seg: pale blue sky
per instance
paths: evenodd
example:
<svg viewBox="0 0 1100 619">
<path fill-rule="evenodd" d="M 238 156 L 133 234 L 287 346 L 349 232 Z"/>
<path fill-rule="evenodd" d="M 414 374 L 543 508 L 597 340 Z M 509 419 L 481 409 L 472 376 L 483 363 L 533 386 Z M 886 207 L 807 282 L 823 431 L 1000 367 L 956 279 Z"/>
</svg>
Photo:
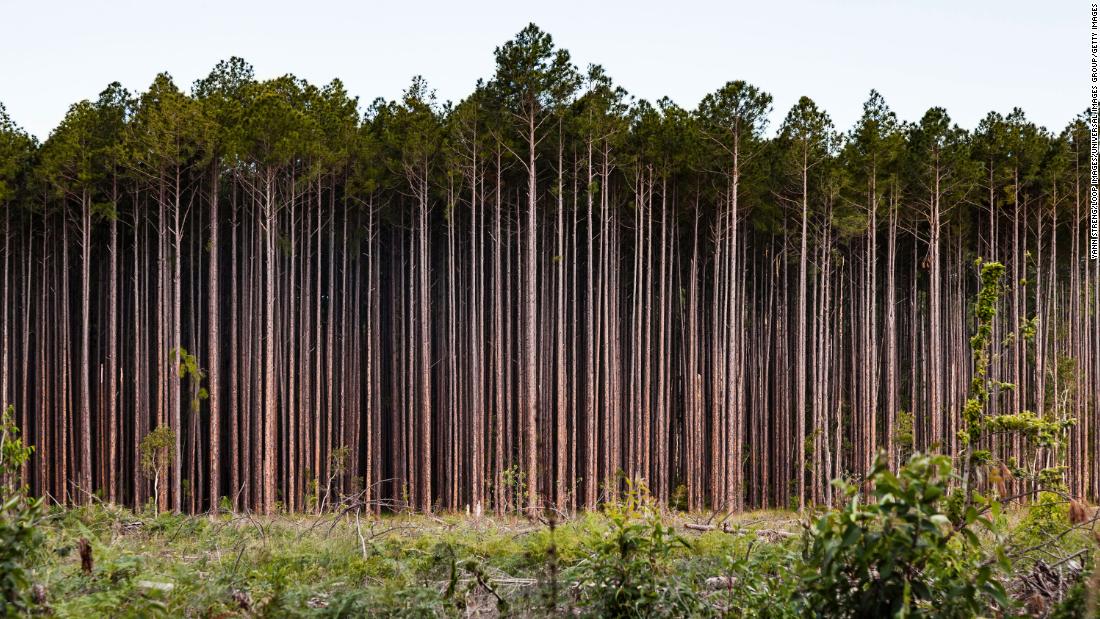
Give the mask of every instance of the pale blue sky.
<svg viewBox="0 0 1100 619">
<path fill-rule="evenodd" d="M 917 119 L 929 106 L 943 105 L 958 123 L 970 129 L 992 108 L 1003 112 L 1019 105 L 1036 122 L 1058 130 L 1088 105 L 1088 2 L 989 0 L 735 2 L 554 0 L 550 1 L 348 2 L 299 0 L 162 2 L 155 0 L 0 0 L 0 98 L 15 121 L 44 139 L 74 101 L 93 97 L 115 79 L 130 89 L 145 89 L 157 72 L 168 70 L 185 89 L 221 59 L 237 54 L 252 63 L 261 79 L 289 72 L 319 84 L 338 76 L 364 106 L 377 96 L 396 98 L 415 74 L 423 74 L 444 100 L 467 96 L 478 78 L 492 76 L 493 49 L 533 20 L 570 51 L 579 67 L 598 62 L 633 96 L 654 100 L 665 95 L 692 109 L 703 95 L 731 79 L 745 79 L 774 95 L 773 128 L 801 94 L 812 96 L 844 130 L 856 119 L 871 87 L 879 90 L 903 119 Z"/>
</svg>

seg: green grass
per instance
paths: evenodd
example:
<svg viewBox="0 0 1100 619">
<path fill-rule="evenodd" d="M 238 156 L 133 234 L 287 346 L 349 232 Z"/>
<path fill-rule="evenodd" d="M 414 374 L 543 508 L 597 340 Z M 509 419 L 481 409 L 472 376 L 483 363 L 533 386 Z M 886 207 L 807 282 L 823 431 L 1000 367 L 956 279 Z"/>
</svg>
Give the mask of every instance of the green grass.
<svg viewBox="0 0 1100 619">
<path fill-rule="evenodd" d="M 222 515 L 218 516 L 138 515 L 118 507 L 95 506 L 51 512 L 43 526 L 47 542 L 33 572 L 33 581 L 45 588 L 48 613 L 58 617 L 357 617 L 539 616 L 596 614 L 581 583 L 601 585 L 593 564 L 615 560 L 613 519 L 602 513 L 579 515 L 551 527 L 518 516 L 496 517 L 393 515 L 352 517 Z M 630 569 L 660 572 L 649 585 L 660 590 L 656 597 L 687 592 L 700 606 L 646 607 L 638 616 L 680 616 L 667 608 L 687 608 L 701 616 L 796 616 L 791 574 L 801 548 L 799 519 L 791 512 L 754 512 L 726 518 L 663 513 L 661 521 L 686 543 L 666 543 L 667 557 L 658 563 L 639 563 Z M 95 566 L 89 575 L 82 572 L 78 546 L 81 537 L 90 540 Z M 1084 534 L 1059 540 L 1067 548 L 1089 546 Z M 707 585 L 707 578 L 732 577 L 729 587 Z M 702 532 L 684 526 L 708 522 L 719 528 Z M 1014 522 L 1026 520 L 1022 515 L 1009 515 Z M 637 535 L 651 535 L 643 525 Z"/>
<path fill-rule="evenodd" d="M 551 585 L 547 567 L 552 553 L 562 573 L 579 564 L 591 554 L 592 543 L 607 532 L 607 520 L 600 514 L 582 515 L 558 524 L 553 531 L 546 524 L 521 518 L 397 515 L 361 517 L 358 529 L 354 518 L 287 516 L 265 518 L 243 515 L 205 517 L 136 515 L 125 509 L 101 506 L 52 512 L 44 526 L 47 543 L 33 578 L 46 589 L 48 609 L 57 617 L 234 616 L 350 616 L 379 613 L 385 616 L 460 616 L 475 610 L 496 614 L 497 601 L 489 587 L 508 602 L 509 614 L 534 614 L 540 610 L 542 591 Z M 719 573 L 731 556 L 743 554 L 757 535 L 713 531 L 700 533 L 682 529 L 689 546 L 676 549 L 673 558 L 679 578 L 700 580 Z M 794 531 L 795 521 L 790 513 L 740 515 L 727 521 L 727 525 L 778 526 Z M 77 542 L 82 538 L 90 540 L 95 564 L 91 574 L 82 574 Z M 560 606 L 568 606 L 569 584 L 562 582 Z M 681 526 L 686 520 L 680 516 L 672 521 Z"/>
</svg>

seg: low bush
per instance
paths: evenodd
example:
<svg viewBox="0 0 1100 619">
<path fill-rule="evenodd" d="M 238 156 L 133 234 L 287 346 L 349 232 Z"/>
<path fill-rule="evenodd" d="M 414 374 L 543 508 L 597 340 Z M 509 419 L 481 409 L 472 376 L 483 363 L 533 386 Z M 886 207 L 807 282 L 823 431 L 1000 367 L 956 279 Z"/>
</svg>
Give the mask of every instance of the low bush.
<svg viewBox="0 0 1100 619">
<path fill-rule="evenodd" d="M 943 509 L 952 470 L 949 457 L 916 455 L 894 475 L 887 467 L 885 456 L 879 458 L 870 475 L 874 495 L 862 501 L 855 485 L 835 481 L 845 498 L 845 506 L 822 515 L 805 537 L 800 587 L 806 615 L 836 617 L 908 617 L 913 616 L 972 617 L 989 613 L 991 609 L 1011 606 L 1000 577 L 1002 568 L 1007 568 L 1004 557 L 984 550 L 981 535 L 995 533 L 995 524 L 982 509 L 967 506 L 958 525 L 953 526 Z M 1000 503 L 989 502 L 989 508 L 995 516 Z"/>
<path fill-rule="evenodd" d="M 27 490 L 21 479 L 21 473 L 33 450 L 21 441 L 19 429 L 14 422 L 14 409 L 9 406 L 0 416 L 0 593 L 1 611 L 4 616 L 24 616 L 31 608 L 29 569 L 42 544 L 42 536 L 37 526 L 42 511 L 41 500 L 28 497 Z"/>
<path fill-rule="evenodd" d="M 689 549 L 691 544 L 666 523 L 644 486 L 629 484 L 623 501 L 607 504 L 603 509 L 608 523 L 606 530 L 591 539 L 589 554 L 565 574 L 576 586 L 579 596 L 578 604 L 581 612 L 590 616 L 623 618 L 640 617 L 687 617 L 706 614 L 709 609 L 690 582 L 672 571 L 674 552 L 680 549 Z"/>
</svg>

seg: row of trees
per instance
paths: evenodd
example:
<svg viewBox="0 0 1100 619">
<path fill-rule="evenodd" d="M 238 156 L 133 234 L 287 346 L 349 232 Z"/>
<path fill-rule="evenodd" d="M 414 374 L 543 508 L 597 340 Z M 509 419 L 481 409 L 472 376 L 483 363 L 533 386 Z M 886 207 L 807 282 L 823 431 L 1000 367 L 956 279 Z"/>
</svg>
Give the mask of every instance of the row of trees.
<svg viewBox="0 0 1100 619">
<path fill-rule="evenodd" d="M 25 474 L 34 491 L 62 503 L 106 499 L 141 506 L 158 478 L 160 507 L 201 512 L 227 498 L 235 508 L 309 510 L 348 493 L 379 507 L 409 503 L 418 509 L 504 510 L 533 504 L 587 509 L 621 490 L 621 474 L 645 479 L 658 498 L 694 509 L 799 506 L 832 502 L 831 478 L 864 474 L 882 448 L 895 464 L 911 450 L 959 451 L 960 422 L 972 372 L 969 341 L 977 257 L 1005 262 L 1011 282 L 993 329 L 991 413 L 1030 411 L 1052 420 L 1076 419 L 1065 456 L 1073 494 L 1099 497 L 1100 272 L 1084 251 L 1088 127 L 1083 116 L 1055 135 L 1020 113 L 991 114 L 971 133 L 956 127 L 942 108 L 932 108 L 916 123 L 901 122 L 873 91 L 856 126 L 841 134 L 812 100 L 802 97 L 768 138 L 771 96 L 744 82 L 729 82 L 689 111 L 669 101 L 634 101 L 596 65 L 583 72 L 533 24 L 496 50 L 496 73 L 459 104 L 441 104 L 418 77 L 399 101 L 375 101 L 363 113 L 337 80 L 319 88 L 291 75 L 260 82 L 240 58 L 220 63 L 186 94 L 164 73 L 139 95 L 112 84 L 94 101 L 79 102 L 41 145 L 0 117 L 0 202 L 4 229 L 0 291 L 0 402 L 14 402 L 24 434 L 38 449 Z M 162 475 L 142 469 L 141 439 L 166 426 L 175 442 Z M 1043 466 L 1021 441 L 991 435 L 984 446 L 1021 464 Z"/>
</svg>

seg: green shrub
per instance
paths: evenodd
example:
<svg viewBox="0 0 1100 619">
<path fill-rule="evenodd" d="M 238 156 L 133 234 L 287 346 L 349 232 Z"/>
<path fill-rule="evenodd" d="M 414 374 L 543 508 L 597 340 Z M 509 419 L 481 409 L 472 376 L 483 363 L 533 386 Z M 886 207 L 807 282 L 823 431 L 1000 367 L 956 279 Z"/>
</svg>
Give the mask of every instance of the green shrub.
<svg viewBox="0 0 1100 619">
<path fill-rule="evenodd" d="M 1050 492 L 1040 492 L 1037 500 L 1029 506 L 1026 514 L 1014 531 L 1014 536 L 1021 542 L 1027 544 L 1035 544 L 1056 534 L 1062 530 L 1069 518 L 1068 514 L 1069 510 L 1068 504 L 1057 494 Z"/>
<path fill-rule="evenodd" d="M 952 471 L 950 459 L 944 456 L 915 455 L 896 475 L 888 470 L 885 455 L 880 455 L 871 473 L 873 497 L 863 504 L 855 486 L 835 481 L 847 500 L 846 507 L 825 513 L 805 537 L 801 583 L 806 615 L 837 617 L 904 617 L 911 616 L 970 617 L 987 614 L 994 605 L 1006 608 L 1009 604 L 1004 588 L 998 580 L 998 570 L 1004 566 L 983 552 L 977 530 L 994 528 L 993 522 L 974 507 L 966 507 L 962 522 L 955 528 L 942 509 Z M 992 502 L 988 507 L 998 513 L 1000 503 Z"/>
<path fill-rule="evenodd" d="M 676 511 L 684 512 L 688 512 L 688 499 L 687 486 L 684 484 L 678 484 L 669 500 L 669 508 Z"/>
<path fill-rule="evenodd" d="M 167 426 L 159 426 L 140 440 L 139 447 L 141 458 L 141 469 L 144 474 L 153 478 L 154 484 L 153 506 L 155 514 L 159 510 L 160 492 L 160 481 L 175 456 L 176 434 Z"/>
<path fill-rule="evenodd" d="M 33 450 L 22 442 L 19 429 L 14 422 L 14 409 L 10 405 L 0 416 L 0 598 L 2 615 L 11 617 L 25 615 L 30 607 L 28 593 L 30 588 L 29 571 L 30 565 L 42 544 L 42 535 L 36 525 L 41 512 L 41 500 L 28 497 L 26 488 L 21 479 L 21 473 Z"/>
<path fill-rule="evenodd" d="M 714 592 L 709 600 L 722 611 L 722 617 L 740 618 L 755 617 L 770 619 L 794 619 L 804 616 L 798 604 L 798 588 L 800 584 L 796 574 L 792 575 L 791 566 L 798 564 L 800 558 L 783 544 L 768 543 L 750 547 L 749 552 L 731 555 L 724 576 L 730 576 L 727 586 Z"/>
<path fill-rule="evenodd" d="M 677 549 L 690 549 L 689 543 L 674 532 L 672 526 L 664 524 L 656 505 L 643 486 L 636 486 L 628 480 L 626 493 L 622 502 L 606 504 L 603 510 L 609 527 L 590 541 L 589 555 L 565 573 L 579 588 L 581 611 L 591 616 L 620 618 L 633 617 L 686 617 L 704 614 L 708 609 L 688 581 L 672 571 L 672 556 Z"/>
</svg>

